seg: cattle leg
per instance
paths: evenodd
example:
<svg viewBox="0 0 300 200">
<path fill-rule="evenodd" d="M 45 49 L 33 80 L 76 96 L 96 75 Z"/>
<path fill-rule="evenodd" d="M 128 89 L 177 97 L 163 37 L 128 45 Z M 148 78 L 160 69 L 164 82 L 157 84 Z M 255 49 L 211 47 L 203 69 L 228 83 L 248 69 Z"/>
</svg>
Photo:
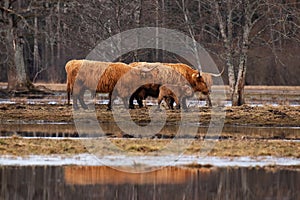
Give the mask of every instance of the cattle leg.
<svg viewBox="0 0 300 200">
<path fill-rule="evenodd" d="M 133 95 L 132 95 L 129 100 L 129 109 L 134 109 L 134 104 L 133 103 L 134 97 L 136 99 L 140 109 L 141 108 L 143 107 L 143 99 L 137 96 Z"/>
<path fill-rule="evenodd" d="M 173 107 L 175 100 L 174 102 L 174 98 L 170 96 L 171 97 L 169 97 L 165 100 L 167 104 L 168 108 L 173 110 L 175 108 Z"/>
<path fill-rule="evenodd" d="M 97 95 L 95 91 L 91 90 L 90 93 L 91 91 L 91 100 L 92 98 L 95 105 L 96 103 L 96 99 L 97 101 L 96 97 Z"/>
<path fill-rule="evenodd" d="M 161 109 L 160 110 L 160 105 L 163 99 L 163 98 L 159 96 L 157 100 L 158 102 L 157 110 L 160 111 Z"/>
<path fill-rule="evenodd" d="M 135 94 L 135 99 L 136 99 L 139 106 L 139 108 L 140 108 L 144 107 L 143 102 L 144 99 L 146 99 L 146 91 L 144 89 L 140 89 L 136 91 Z"/>
<path fill-rule="evenodd" d="M 83 109 L 88 109 L 88 107 L 85 103 L 83 99 L 85 90 L 83 89 L 82 89 L 79 94 L 78 97 L 78 99 Z"/>
<path fill-rule="evenodd" d="M 175 96 L 174 100 L 176 104 L 176 109 L 180 109 L 180 102 L 177 96 Z"/>
<path fill-rule="evenodd" d="M 133 95 L 132 95 L 129 100 L 129 109 L 134 109 L 133 100 L 134 99 Z"/>
<path fill-rule="evenodd" d="M 75 90 L 74 92 L 73 90 L 73 108 L 74 110 L 78 110 L 79 108 L 77 100 L 80 98 L 80 94 L 83 92 L 81 92 L 82 88 L 81 89 L 79 86 L 75 87 L 74 91 Z"/>
<path fill-rule="evenodd" d="M 137 98 L 134 92 L 133 96 L 132 94 L 129 100 L 129 109 L 134 109 L 134 104 L 133 103 L 135 97 L 139 103 L 138 96 Z"/>
<path fill-rule="evenodd" d="M 77 101 L 78 97 L 77 95 L 73 95 L 73 108 L 74 110 L 78 110 L 79 109 Z"/>
<path fill-rule="evenodd" d="M 109 93 L 109 102 L 107 106 L 108 106 L 107 110 L 112 110 L 112 93 Z"/>
<path fill-rule="evenodd" d="M 143 103 L 143 99 L 139 98 L 138 100 L 137 98 L 137 102 L 139 106 L 139 108 L 142 108 L 144 106 Z"/>
<path fill-rule="evenodd" d="M 181 103 L 182 107 L 182 109 L 187 110 L 186 99 L 186 97 L 182 97 Z"/>
<path fill-rule="evenodd" d="M 87 109 L 88 108 L 83 99 L 84 94 L 85 90 L 85 88 L 80 88 L 76 87 L 76 91 L 73 91 L 73 107 L 75 110 L 79 109 L 77 101 L 77 99 L 79 100 L 80 104 L 81 105 L 83 109 Z"/>
<path fill-rule="evenodd" d="M 207 96 L 207 103 L 209 107 L 212 107 L 212 104 L 211 99 L 209 93 Z"/>
<path fill-rule="evenodd" d="M 70 84 L 68 80 L 67 83 L 67 105 L 70 105 Z"/>
<path fill-rule="evenodd" d="M 187 106 L 184 107 L 180 105 L 186 105 L 186 98 L 184 98 L 182 97 L 180 101 L 179 110 L 181 106 L 183 108 L 181 109 L 185 112 L 189 111 L 188 110 Z"/>
<path fill-rule="evenodd" d="M 88 107 L 85 103 L 82 96 L 81 95 L 78 99 L 83 109 L 88 109 Z"/>
<path fill-rule="evenodd" d="M 122 100 L 125 108 L 130 108 L 130 105 L 129 107 L 128 101 L 129 101 L 127 97 L 123 97 Z"/>
<path fill-rule="evenodd" d="M 67 91 L 67 104 L 70 105 L 70 91 Z"/>
</svg>

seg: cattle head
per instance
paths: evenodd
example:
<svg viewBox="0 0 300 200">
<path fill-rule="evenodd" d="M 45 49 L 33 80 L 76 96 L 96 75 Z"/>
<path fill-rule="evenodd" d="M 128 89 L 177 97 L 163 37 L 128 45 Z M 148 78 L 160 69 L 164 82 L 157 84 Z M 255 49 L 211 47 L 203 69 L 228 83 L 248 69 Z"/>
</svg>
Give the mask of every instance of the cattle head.
<svg viewBox="0 0 300 200">
<path fill-rule="evenodd" d="M 202 93 L 206 95 L 209 93 L 209 90 L 202 76 L 201 77 L 201 72 L 196 72 L 192 74 L 192 84 L 191 84 L 195 92 L 197 92 L 197 91 Z"/>
</svg>

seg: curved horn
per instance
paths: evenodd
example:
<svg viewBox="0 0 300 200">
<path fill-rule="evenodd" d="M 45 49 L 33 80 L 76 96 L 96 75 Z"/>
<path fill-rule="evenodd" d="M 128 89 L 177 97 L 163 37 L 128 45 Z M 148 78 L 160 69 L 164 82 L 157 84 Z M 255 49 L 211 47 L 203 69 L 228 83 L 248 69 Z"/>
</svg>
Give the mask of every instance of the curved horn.
<svg viewBox="0 0 300 200">
<path fill-rule="evenodd" d="M 215 77 L 218 77 L 222 75 L 224 71 L 225 67 L 224 66 L 222 70 L 219 74 L 207 73 L 208 74 L 209 74 Z"/>
</svg>

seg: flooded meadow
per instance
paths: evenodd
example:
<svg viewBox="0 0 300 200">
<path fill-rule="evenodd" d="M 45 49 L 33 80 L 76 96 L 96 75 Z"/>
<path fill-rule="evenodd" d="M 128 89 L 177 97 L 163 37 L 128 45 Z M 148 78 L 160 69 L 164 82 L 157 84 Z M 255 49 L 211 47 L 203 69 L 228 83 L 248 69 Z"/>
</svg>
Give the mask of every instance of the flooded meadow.
<svg viewBox="0 0 300 200">
<path fill-rule="evenodd" d="M 7 99 L 0 99 L 0 161 L 1 199 L 172 199 L 299 199 L 300 163 L 300 87 L 262 87 L 258 89 L 251 86 L 246 89 L 246 105 L 239 107 L 232 107 L 226 98 L 216 110 L 207 107 L 204 99 L 199 100 L 195 98 L 188 101 L 188 112 L 164 109 L 162 113 L 152 110 L 156 105 L 156 100 L 152 99 L 147 100 L 147 107 L 130 110 L 119 108 L 120 101 L 116 100 L 116 107 L 111 111 L 106 111 L 107 96 L 98 95 L 95 106 L 91 101 L 89 110 L 73 111 L 72 106 L 66 105 L 66 96 L 63 86 L 54 86 L 53 95 L 45 96 L 18 97 Z M 149 131 L 144 128 L 154 126 Z"/>
</svg>

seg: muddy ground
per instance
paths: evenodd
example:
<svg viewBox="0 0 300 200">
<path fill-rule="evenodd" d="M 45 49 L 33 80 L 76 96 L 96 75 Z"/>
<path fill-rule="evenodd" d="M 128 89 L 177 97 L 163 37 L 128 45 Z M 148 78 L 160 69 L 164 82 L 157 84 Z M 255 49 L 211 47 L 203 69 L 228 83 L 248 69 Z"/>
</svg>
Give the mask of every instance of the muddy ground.
<svg viewBox="0 0 300 200">
<path fill-rule="evenodd" d="M 298 127 L 300 124 L 300 110 L 298 106 L 271 106 L 267 105 L 263 106 L 253 106 L 245 105 L 238 107 L 225 107 L 218 109 L 216 114 L 226 115 L 224 122 L 225 125 L 262 126 L 293 126 Z M 94 113 L 94 110 L 83 111 L 85 110 L 73 111 L 73 107 L 65 104 L 51 105 L 47 104 L 43 105 L 33 105 L 22 103 L 16 104 L 0 104 L 0 113 L 1 123 L 11 123 L 15 122 L 22 123 L 34 122 L 55 123 L 74 123 L 74 117 L 84 114 Z M 183 114 L 190 123 L 198 123 L 202 125 L 209 125 L 212 115 L 212 109 L 207 107 L 201 107 L 199 108 L 190 108 L 190 110 L 186 112 L 182 112 L 179 110 L 166 110 L 167 118 L 166 124 L 175 124 L 181 121 Z M 149 114 L 150 107 L 147 108 L 137 109 L 127 111 L 121 108 L 120 109 L 120 114 L 124 113 L 124 118 L 130 112 L 130 119 L 137 123 L 148 123 L 151 121 Z M 112 111 L 107 111 L 105 105 L 97 105 L 95 110 L 99 122 L 110 123 L 115 121 L 114 116 Z M 118 108 L 116 108 L 116 112 L 118 112 Z"/>
</svg>

